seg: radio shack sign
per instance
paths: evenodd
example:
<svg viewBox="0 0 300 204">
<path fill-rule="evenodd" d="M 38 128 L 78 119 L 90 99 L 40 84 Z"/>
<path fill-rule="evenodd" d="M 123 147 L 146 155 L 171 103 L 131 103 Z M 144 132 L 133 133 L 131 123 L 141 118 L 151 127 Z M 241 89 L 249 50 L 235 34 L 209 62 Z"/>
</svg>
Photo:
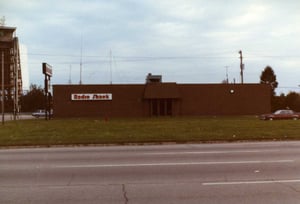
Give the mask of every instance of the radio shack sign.
<svg viewBox="0 0 300 204">
<path fill-rule="evenodd" d="M 71 94 L 71 100 L 74 101 L 103 101 L 112 100 L 112 94 L 110 93 L 74 93 L 76 94 Z"/>
</svg>

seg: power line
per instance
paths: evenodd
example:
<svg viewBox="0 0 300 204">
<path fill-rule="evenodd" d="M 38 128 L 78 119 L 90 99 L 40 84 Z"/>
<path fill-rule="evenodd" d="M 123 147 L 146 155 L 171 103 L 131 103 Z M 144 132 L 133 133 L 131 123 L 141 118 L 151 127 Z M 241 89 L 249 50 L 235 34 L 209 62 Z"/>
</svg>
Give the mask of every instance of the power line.
<svg viewBox="0 0 300 204">
<path fill-rule="evenodd" d="M 276 88 L 280 89 L 300 89 L 300 87 L 296 86 L 281 86 Z"/>
<path fill-rule="evenodd" d="M 219 54 L 213 55 L 214 54 L 210 55 L 205 55 L 183 56 L 120 56 L 114 55 L 114 59 L 117 61 L 122 62 L 126 62 L 147 61 L 153 61 L 172 60 L 197 60 L 202 59 L 211 60 L 232 59 L 236 59 L 236 56 L 227 54 L 225 55 L 217 55 Z M 97 55 L 69 54 L 62 54 L 40 53 L 29 53 L 25 54 L 21 53 L 21 55 L 34 56 L 55 57 L 60 57 L 65 58 L 63 57 L 72 58 L 77 58 L 77 59 L 82 57 L 87 58 L 91 58 L 104 59 L 100 61 L 106 61 L 107 57 L 108 56 Z M 300 55 L 260 55 L 250 54 L 246 56 L 243 56 L 244 59 L 252 59 L 273 58 L 280 59 L 287 58 L 285 59 L 292 58 L 299 58 L 300 56 Z"/>
</svg>

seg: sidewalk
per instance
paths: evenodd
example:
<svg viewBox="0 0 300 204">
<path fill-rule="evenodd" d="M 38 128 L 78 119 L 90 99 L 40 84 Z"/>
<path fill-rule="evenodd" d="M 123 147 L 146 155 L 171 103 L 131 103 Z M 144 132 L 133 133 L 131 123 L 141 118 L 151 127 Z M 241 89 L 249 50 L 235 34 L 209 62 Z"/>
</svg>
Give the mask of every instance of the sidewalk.
<svg viewBox="0 0 300 204">
<path fill-rule="evenodd" d="M 32 116 L 31 113 L 21 113 L 16 116 L 16 120 L 25 120 L 30 119 L 34 119 L 36 118 Z M 5 122 L 6 121 L 14 120 L 14 115 L 11 113 L 5 113 L 4 118 Z M 0 120 L 2 123 L 2 114 L 0 114 Z"/>
</svg>

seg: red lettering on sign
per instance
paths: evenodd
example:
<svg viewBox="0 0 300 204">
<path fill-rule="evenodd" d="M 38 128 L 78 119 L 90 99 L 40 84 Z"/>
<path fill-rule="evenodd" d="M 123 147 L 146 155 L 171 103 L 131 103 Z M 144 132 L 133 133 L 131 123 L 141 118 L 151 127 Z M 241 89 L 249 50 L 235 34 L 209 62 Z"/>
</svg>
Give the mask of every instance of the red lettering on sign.
<svg viewBox="0 0 300 204">
<path fill-rule="evenodd" d="M 88 100 L 91 98 L 89 97 L 91 96 L 87 95 L 82 94 L 82 95 L 75 94 L 74 97 L 75 100 Z"/>
</svg>

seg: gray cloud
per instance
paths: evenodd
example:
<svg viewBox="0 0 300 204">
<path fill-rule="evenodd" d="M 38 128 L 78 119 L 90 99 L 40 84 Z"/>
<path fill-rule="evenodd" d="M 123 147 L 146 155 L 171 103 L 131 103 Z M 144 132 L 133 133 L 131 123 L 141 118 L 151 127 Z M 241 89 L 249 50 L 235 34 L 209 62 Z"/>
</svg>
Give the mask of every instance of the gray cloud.
<svg viewBox="0 0 300 204">
<path fill-rule="evenodd" d="M 300 3 L 294 0 L 282 1 L 277 0 L 251 1 L 239 1 L 235 0 L 221 1 L 177 0 L 144 1 L 134 0 L 91 1 L 75 0 L 71 1 L 5 0 L 0 2 L 0 15 L 6 16 L 8 26 L 18 26 L 17 33 L 21 42 L 27 46 L 31 83 L 42 83 L 42 77 L 40 71 L 41 64 L 44 60 L 53 65 L 54 69 L 53 83 L 68 83 L 70 64 L 72 68 L 73 83 L 78 82 L 81 42 L 82 38 L 83 61 L 84 67 L 83 83 L 110 83 L 110 68 L 109 53 L 111 49 L 114 59 L 112 64 L 113 82 L 118 83 L 143 83 L 147 72 L 162 74 L 165 80 L 186 83 L 194 82 L 201 83 L 220 83 L 225 77 L 225 66 L 229 66 L 229 75 L 232 82 L 234 77 L 239 82 L 239 66 L 238 51 L 242 48 L 245 59 L 245 82 L 254 83 L 258 82 L 261 71 L 268 65 L 272 66 L 279 78 L 279 86 L 296 88 L 300 82 L 299 60 L 300 54 L 298 50 L 300 43 L 299 39 L 300 29 L 298 25 L 300 21 L 299 9 Z"/>
</svg>

